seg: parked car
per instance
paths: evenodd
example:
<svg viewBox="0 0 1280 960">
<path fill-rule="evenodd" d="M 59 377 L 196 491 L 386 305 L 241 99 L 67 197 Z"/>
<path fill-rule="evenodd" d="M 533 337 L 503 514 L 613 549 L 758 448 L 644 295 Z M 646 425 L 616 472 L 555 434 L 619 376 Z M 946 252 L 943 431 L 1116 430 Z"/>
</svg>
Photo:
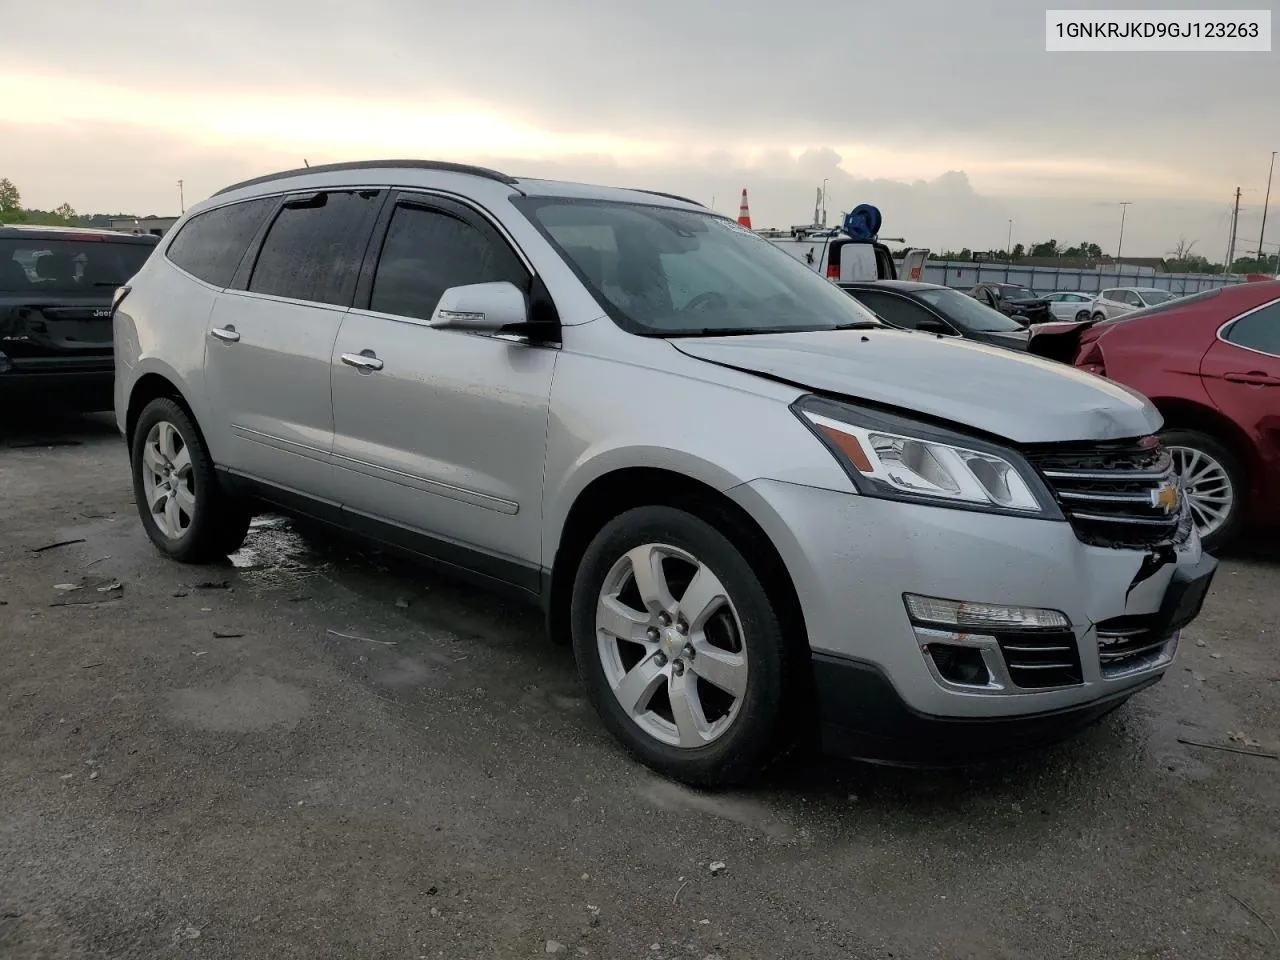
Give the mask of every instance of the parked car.
<svg viewBox="0 0 1280 960">
<path fill-rule="evenodd" d="M 157 238 L 126 235 L 109 231 L 58 227 L 0 225 L 0 397 L 26 405 L 84 410 L 110 410 L 113 400 L 112 328 L 110 314 L 113 292 L 140 268 L 157 243 Z"/>
<path fill-rule="evenodd" d="M 1029 349 L 1036 354 L 1070 362 L 1084 370 L 1126 385 L 1150 398 L 1165 420 L 1160 437 L 1175 459 L 1203 543 L 1211 552 L 1227 547 L 1246 529 L 1280 527 L 1280 448 L 1275 441 L 1275 424 L 1280 418 L 1280 282 L 1270 281 L 1224 287 L 1177 299 L 1114 320 L 1040 327 L 1033 333 Z"/>
<path fill-rule="evenodd" d="M 1086 320 L 1091 317 L 1094 295 L 1077 291 L 1059 291 L 1047 295 L 1043 297 L 1054 320 Z"/>
<path fill-rule="evenodd" d="M 1148 287 L 1121 287 L 1102 290 L 1092 304 L 1091 315 L 1094 320 L 1112 319 L 1137 311 L 1171 302 L 1177 297 L 1169 291 Z"/>
<path fill-rule="evenodd" d="M 1007 283 L 981 283 L 971 289 L 969 295 L 988 306 L 1016 319 L 1025 327 L 1054 319 L 1047 302 L 1028 288 L 1017 284 Z"/>
<path fill-rule="evenodd" d="M 831 750 L 865 758 L 953 764 L 1057 737 L 1108 712 L 1170 668 L 1181 628 L 1196 615 L 1216 565 L 1201 549 L 1166 453 L 1152 439 L 1158 413 L 1134 392 L 1035 357 L 887 328 L 842 290 L 738 224 L 695 203 L 645 192 L 531 180 L 453 163 L 370 161 L 289 171 L 238 184 L 191 208 L 116 301 L 116 421 L 128 442 L 140 521 L 158 550 L 177 561 L 202 562 L 236 549 L 262 504 L 327 520 L 543 606 L 551 636 L 571 643 L 586 691 L 609 730 L 646 764 L 692 784 L 747 780 L 815 732 Z"/>
<path fill-rule="evenodd" d="M 838 284 L 888 324 L 895 327 L 964 338 L 1017 350 L 1026 350 L 1029 335 L 1027 330 L 1015 320 L 956 290 L 940 285 L 917 282 L 887 280 Z"/>
</svg>

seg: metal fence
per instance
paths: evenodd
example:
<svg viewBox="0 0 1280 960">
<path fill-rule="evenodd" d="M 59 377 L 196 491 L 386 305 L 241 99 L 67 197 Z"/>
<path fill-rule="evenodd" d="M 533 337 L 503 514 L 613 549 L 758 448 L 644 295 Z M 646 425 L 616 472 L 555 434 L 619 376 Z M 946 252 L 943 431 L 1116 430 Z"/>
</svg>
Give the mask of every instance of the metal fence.
<svg viewBox="0 0 1280 960">
<path fill-rule="evenodd" d="M 1008 263 L 930 260 L 926 262 L 921 280 L 965 290 L 982 282 L 1016 283 L 1028 287 L 1040 295 L 1058 291 L 1076 291 L 1093 294 L 1110 287 L 1138 286 L 1159 288 L 1180 296 L 1245 281 L 1243 277 L 1202 274 L 1156 273 L 1152 268 L 1128 265 L 1105 269 L 1066 268 L 1026 266 Z"/>
</svg>

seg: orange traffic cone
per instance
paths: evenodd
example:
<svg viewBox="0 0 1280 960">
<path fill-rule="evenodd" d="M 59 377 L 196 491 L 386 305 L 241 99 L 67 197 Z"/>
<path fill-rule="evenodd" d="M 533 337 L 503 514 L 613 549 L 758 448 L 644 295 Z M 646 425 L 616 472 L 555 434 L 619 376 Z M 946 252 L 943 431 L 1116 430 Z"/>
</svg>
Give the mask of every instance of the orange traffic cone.
<svg viewBox="0 0 1280 960">
<path fill-rule="evenodd" d="M 739 214 L 737 222 L 750 230 L 752 225 L 748 207 L 747 190 L 744 188 L 742 192 Z"/>
</svg>

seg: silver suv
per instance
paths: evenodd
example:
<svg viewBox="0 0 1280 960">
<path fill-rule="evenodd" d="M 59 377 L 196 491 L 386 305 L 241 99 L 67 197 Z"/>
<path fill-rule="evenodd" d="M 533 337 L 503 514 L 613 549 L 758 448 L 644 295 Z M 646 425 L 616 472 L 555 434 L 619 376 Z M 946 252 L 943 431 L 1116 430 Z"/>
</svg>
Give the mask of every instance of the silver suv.
<svg viewBox="0 0 1280 960">
<path fill-rule="evenodd" d="M 1124 288 L 1110 288 L 1102 290 L 1092 303 L 1093 319 L 1098 322 L 1108 319 L 1113 319 L 1139 310 L 1169 302 L 1176 299 L 1175 295 L 1166 290 L 1148 287 L 1128 287 Z"/>
<path fill-rule="evenodd" d="M 609 729 L 645 763 L 686 782 L 714 785 L 749 778 L 814 734 L 832 751 L 877 760 L 952 764 L 1055 737 L 1114 708 L 1169 668 L 1181 628 L 1197 614 L 1216 565 L 1199 544 L 1168 457 L 1153 440 L 1161 419 L 1149 402 L 1120 386 L 1048 361 L 883 326 L 851 297 L 733 221 L 676 196 L 524 179 L 446 163 L 386 161 L 316 167 L 245 181 L 192 208 L 115 300 L 116 415 L 129 446 L 141 523 L 160 551 L 181 562 L 209 561 L 237 548 L 262 505 L 323 519 L 543 605 L 551 637 L 571 641 L 585 688 Z"/>
</svg>

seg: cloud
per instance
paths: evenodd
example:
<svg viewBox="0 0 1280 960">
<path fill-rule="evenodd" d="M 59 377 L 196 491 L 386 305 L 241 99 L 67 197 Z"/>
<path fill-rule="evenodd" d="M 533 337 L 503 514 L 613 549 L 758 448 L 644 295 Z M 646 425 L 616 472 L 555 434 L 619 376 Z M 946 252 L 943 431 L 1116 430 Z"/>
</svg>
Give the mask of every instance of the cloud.
<svg viewBox="0 0 1280 960">
<path fill-rule="evenodd" d="M 678 158 L 624 162 L 609 154 L 590 152 L 541 157 L 496 154 L 468 156 L 467 160 L 525 177 L 561 179 L 664 191 L 684 195 L 735 216 L 741 189 L 748 188 L 754 225 L 784 227 L 810 221 L 822 178 L 828 179 L 828 211 L 831 222 L 858 203 L 875 203 L 885 215 L 883 235 L 934 248 L 1003 249 L 1012 218 L 1014 243 L 1054 237 L 1068 241 L 1091 240 L 1111 249 L 1118 229 L 1119 207 L 1108 203 L 1087 203 L 1050 196 L 994 196 L 977 190 L 966 171 L 956 170 L 910 180 L 856 175 L 844 169 L 849 160 L 832 147 L 816 147 L 796 153 L 715 151 Z M 65 201 L 82 211 L 176 214 L 179 177 L 185 180 L 185 199 L 189 205 L 229 184 L 267 172 L 299 166 L 305 156 L 312 164 L 353 158 L 345 153 L 319 150 L 304 154 L 248 143 L 202 145 L 143 126 L 105 123 L 31 126 L 0 122 L 0 142 L 28 144 L 22 154 L 8 157 L 0 174 L 17 182 L 28 205 L 51 208 Z M 1201 241 L 1197 249 L 1217 257 L 1226 240 L 1226 205 L 1167 200 L 1131 206 L 1126 225 L 1125 250 L 1132 254 L 1161 255 L 1171 248 L 1180 234 Z M 1256 243 L 1257 217 L 1242 217 L 1241 235 Z"/>
<path fill-rule="evenodd" d="M 1238 184 L 1245 188 L 1246 218 L 1256 218 L 1280 112 L 1274 91 L 1274 54 L 1049 54 L 1044 51 L 1044 12 L 1017 0 L 922 0 L 910 6 L 817 0 L 799 7 L 770 1 L 548 0 L 535 6 L 523 0 L 368 0 L 358 8 L 340 0 L 132 1 L 126 5 L 64 0 L 56 5 L 29 4 L 9 24 L 0 87 L 22 93 L 0 101 L 0 121 L 21 135 L 5 141 L 5 172 L 22 169 L 29 196 L 84 195 L 86 207 L 109 206 L 113 197 L 139 196 L 127 183 L 151 182 L 150 204 L 161 204 L 177 176 L 216 189 L 222 171 L 294 165 L 301 159 L 413 155 L 475 161 L 510 157 L 513 170 L 556 164 L 608 182 L 643 180 L 722 199 L 748 185 L 762 218 L 790 222 L 812 210 L 814 189 L 828 178 L 832 208 L 881 195 L 930 244 L 996 245 L 1009 226 L 1100 234 L 1120 200 L 1134 200 L 1134 243 L 1167 246 L 1162 234 L 1207 231 Z M 69 142 L 91 147 L 83 131 L 108 136 L 146 175 L 93 149 L 93 163 L 67 161 L 51 148 Z M 1230 9 L 1233 0 L 1199 0 L 1200 7 Z"/>
</svg>

